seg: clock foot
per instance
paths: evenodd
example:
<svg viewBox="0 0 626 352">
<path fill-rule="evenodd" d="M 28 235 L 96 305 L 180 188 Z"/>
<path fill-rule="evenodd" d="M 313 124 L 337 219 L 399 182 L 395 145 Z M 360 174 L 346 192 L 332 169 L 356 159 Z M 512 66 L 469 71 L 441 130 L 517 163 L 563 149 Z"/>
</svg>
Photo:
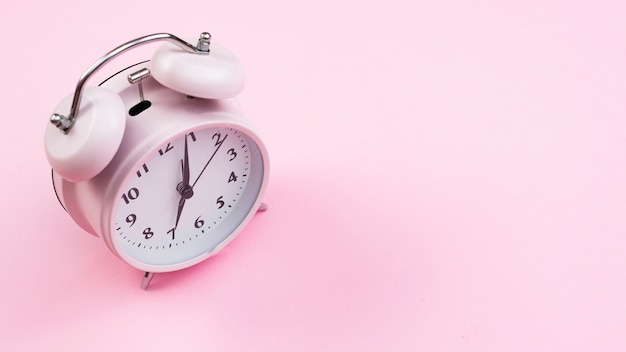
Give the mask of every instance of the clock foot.
<svg viewBox="0 0 626 352">
<path fill-rule="evenodd" d="M 145 291 L 148 287 L 154 275 L 154 273 L 152 272 L 145 272 L 141 283 L 141 288 Z"/>
<path fill-rule="evenodd" d="M 268 206 L 267 204 L 262 202 L 257 210 L 259 213 L 259 211 L 261 212 L 266 211 L 268 210 Z"/>
</svg>

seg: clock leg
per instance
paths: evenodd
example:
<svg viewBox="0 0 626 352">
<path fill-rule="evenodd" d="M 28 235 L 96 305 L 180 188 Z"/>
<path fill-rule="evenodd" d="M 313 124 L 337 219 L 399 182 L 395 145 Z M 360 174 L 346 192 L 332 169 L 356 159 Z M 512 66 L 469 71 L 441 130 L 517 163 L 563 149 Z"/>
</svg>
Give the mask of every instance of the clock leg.
<svg viewBox="0 0 626 352">
<path fill-rule="evenodd" d="M 154 275 L 154 273 L 152 272 L 145 272 L 143 278 L 142 277 L 141 288 L 145 291 L 148 287 Z"/>
<path fill-rule="evenodd" d="M 257 210 L 259 213 L 259 211 L 263 212 L 268 210 L 268 206 L 267 204 L 262 202 Z"/>
</svg>

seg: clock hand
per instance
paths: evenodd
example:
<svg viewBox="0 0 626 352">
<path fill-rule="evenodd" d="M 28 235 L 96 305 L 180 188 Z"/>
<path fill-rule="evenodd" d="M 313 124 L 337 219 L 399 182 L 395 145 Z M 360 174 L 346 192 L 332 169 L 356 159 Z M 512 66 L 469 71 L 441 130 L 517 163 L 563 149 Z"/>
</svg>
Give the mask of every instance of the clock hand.
<svg viewBox="0 0 626 352">
<path fill-rule="evenodd" d="M 181 196 L 181 198 L 179 202 L 178 209 L 174 230 L 176 229 L 179 222 L 186 199 L 185 200 L 184 196 Z"/>
<path fill-rule="evenodd" d="M 185 203 L 185 201 L 193 196 L 193 187 L 189 185 L 190 174 L 189 169 L 189 160 L 188 151 L 187 136 L 185 136 L 184 156 L 182 160 L 181 158 L 182 177 L 183 178 L 182 182 L 177 185 L 177 190 L 181 196 L 179 202 L 177 211 L 177 215 L 174 229 L 176 229 L 180 219 Z"/>
<path fill-rule="evenodd" d="M 185 136 L 184 157 L 182 165 L 183 171 L 183 181 L 182 181 L 185 186 L 189 186 L 190 173 L 189 170 L 189 162 L 188 151 L 187 140 L 187 136 Z"/>
<path fill-rule="evenodd" d="M 227 138 L 228 134 L 227 133 L 221 141 L 220 141 L 218 137 L 217 147 L 207 162 L 194 182 L 191 186 L 193 188 L 200 178 L 214 157 L 221 147 L 226 138 Z"/>
</svg>

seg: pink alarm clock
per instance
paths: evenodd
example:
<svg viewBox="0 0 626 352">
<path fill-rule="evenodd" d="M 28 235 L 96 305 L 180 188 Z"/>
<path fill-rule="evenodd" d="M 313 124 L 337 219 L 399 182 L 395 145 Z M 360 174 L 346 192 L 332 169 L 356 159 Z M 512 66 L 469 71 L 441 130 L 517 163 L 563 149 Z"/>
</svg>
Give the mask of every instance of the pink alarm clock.
<svg viewBox="0 0 626 352">
<path fill-rule="evenodd" d="M 79 80 L 75 92 L 58 105 L 45 132 L 45 149 L 52 171 L 53 186 L 61 204 L 82 229 L 102 239 L 114 255 L 143 272 L 142 288 L 147 288 L 154 273 L 174 271 L 194 265 L 217 253 L 241 231 L 257 211 L 268 208 L 261 200 L 267 185 L 269 173 L 268 153 L 260 138 L 243 116 L 235 97 L 244 87 L 244 73 L 240 63 L 228 50 L 210 42 L 211 36 L 203 32 L 195 46 L 173 35 L 162 33 L 142 37 L 124 44 L 106 54 L 88 69 Z M 129 49 L 156 41 L 165 41 L 149 61 L 141 62 L 121 70 L 97 86 L 84 87 L 90 76 L 113 58 Z"/>
</svg>

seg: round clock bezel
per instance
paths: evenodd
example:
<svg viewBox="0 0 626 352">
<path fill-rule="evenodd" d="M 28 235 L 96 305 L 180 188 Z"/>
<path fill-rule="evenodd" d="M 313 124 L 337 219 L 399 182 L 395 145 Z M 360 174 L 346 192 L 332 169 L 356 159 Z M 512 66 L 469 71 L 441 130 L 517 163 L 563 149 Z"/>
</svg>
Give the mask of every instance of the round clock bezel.
<svg viewBox="0 0 626 352">
<path fill-rule="evenodd" d="M 103 238 L 111 251 L 128 264 L 143 271 L 152 272 L 168 272 L 183 269 L 196 264 L 216 254 L 239 234 L 255 214 L 261 203 L 266 186 L 269 173 L 269 166 L 268 155 L 264 145 L 258 136 L 251 129 L 237 121 L 229 121 L 225 118 L 218 120 L 211 120 L 193 124 L 174 133 L 149 148 L 145 148 L 134 157 L 128 156 L 123 164 L 118 167 L 110 182 L 103 201 L 111 206 L 104 207 L 101 220 Z M 250 146 L 251 161 L 250 174 L 246 190 L 230 213 L 213 231 L 218 231 L 227 226 L 230 233 L 215 247 L 196 257 L 173 264 L 150 264 L 138 260 L 127 252 L 117 238 L 115 227 L 116 215 L 122 200 L 120 196 L 135 176 L 136 171 L 148 160 L 152 158 L 159 149 L 171 142 L 178 140 L 191 132 L 209 128 L 222 128 L 222 127 L 235 129 L 246 136 L 254 144 Z M 258 188 L 258 192 L 254 192 L 254 188 Z M 246 203 L 251 205 L 247 208 Z"/>
</svg>

